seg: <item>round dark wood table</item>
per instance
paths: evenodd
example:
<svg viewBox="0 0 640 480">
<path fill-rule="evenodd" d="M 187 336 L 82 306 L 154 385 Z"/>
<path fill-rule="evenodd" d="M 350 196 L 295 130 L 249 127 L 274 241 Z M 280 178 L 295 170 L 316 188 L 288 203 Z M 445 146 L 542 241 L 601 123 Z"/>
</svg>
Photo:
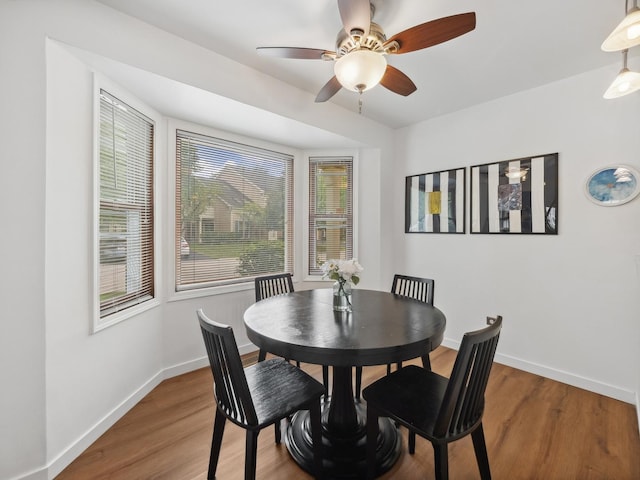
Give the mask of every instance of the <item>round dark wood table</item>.
<svg viewBox="0 0 640 480">
<path fill-rule="evenodd" d="M 256 303 L 245 311 L 244 322 L 249 339 L 261 349 L 282 357 L 302 362 L 332 366 L 333 379 L 330 399 L 325 404 L 323 412 L 323 464 L 326 478 L 363 478 L 366 465 L 366 407 L 363 401 L 354 400 L 352 381 L 352 367 L 388 364 L 420 357 L 436 348 L 442 341 L 446 323 L 445 315 L 437 307 L 387 292 L 358 289 L 352 291 L 352 312 L 337 312 L 333 310 L 332 289 L 316 289 L 275 296 Z M 286 445 L 294 460 L 306 471 L 312 471 L 313 455 L 308 412 L 300 411 L 293 417 L 285 436 Z M 378 472 L 382 473 L 392 467 L 400 454 L 401 442 L 396 426 L 387 419 L 381 419 L 377 453 Z"/>
</svg>

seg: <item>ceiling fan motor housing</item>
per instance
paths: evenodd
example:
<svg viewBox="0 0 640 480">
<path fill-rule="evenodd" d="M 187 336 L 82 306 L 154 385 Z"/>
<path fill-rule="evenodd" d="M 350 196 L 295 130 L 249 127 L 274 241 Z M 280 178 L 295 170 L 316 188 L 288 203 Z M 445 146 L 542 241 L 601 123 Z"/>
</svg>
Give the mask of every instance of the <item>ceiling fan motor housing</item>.
<svg viewBox="0 0 640 480">
<path fill-rule="evenodd" d="M 336 49 L 337 57 L 341 57 L 355 50 L 364 49 L 381 53 L 385 53 L 386 34 L 378 24 L 372 22 L 370 25 L 369 34 L 365 37 L 349 34 L 343 29 L 341 29 L 337 36 L 336 43 Z"/>
</svg>

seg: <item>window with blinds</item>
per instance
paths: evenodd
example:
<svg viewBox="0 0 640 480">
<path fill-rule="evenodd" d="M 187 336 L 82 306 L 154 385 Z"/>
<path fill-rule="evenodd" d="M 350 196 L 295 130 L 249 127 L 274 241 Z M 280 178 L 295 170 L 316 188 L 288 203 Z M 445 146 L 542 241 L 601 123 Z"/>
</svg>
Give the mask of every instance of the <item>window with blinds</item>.
<svg viewBox="0 0 640 480">
<path fill-rule="evenodd" d="M 353 161 L 352 157 L 309 157 L 309 190 L 310 194 L 309 203 L 309 275 L 322 275 L 321 267 L 324 262 L 331 259 L 349 259 L 353 257 Z"/>
<path fill-rule="evenodd" d="M 100 90 L 99 160 L 99 286 L 100 319 L 154 298 L 154 282 L 153 261 L 154 257 L 153 176 L 153 162 L 154 124 L 149 118 L 105 91 Z"/>
<path fill-rule="evenodd" d="M 293 273 L 293 155 L 182 130 L 176 130 L 176 291 L 245 282 L 259 276 L 286 272 Z"/>
</svg>

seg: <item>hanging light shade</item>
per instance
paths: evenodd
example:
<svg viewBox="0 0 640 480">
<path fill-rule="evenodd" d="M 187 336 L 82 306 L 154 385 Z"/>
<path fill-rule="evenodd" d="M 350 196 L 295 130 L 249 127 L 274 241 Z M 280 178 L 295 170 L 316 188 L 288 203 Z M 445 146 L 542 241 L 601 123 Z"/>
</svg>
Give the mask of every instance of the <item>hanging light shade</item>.
<svg viewBox="0 0 640 480">
<path fill-rule="evenodd" d="M 604 95 L 604 99 L 611 99 L 620 97 L 634 92 L 640 89 L 640 73 L 630 71 L 627 67 L 627 50 L 623 50 L 623 67 L 607 90 Z"/>
<path fill-rule="evenodd" d="M 386 70 L 387 62 L 385 58 L 382 54 L 370 50 L 362 49 L 360 50 L 355 50 L 339 58 L 334 65 L 334 72 L 338 80 L 343 87 L 349 90 L 360 92 L 366 91 L 375 86 L 380 82 Z"/>
<path fill-rule="evenodd" d="M 607 38 L 603 43 L 601 47 L 603 51 L 618 51 L 630 48 L 640 44 L 640 9 L 637 5 L 637 0 L 634 0 L 634 6 L 628 11 L 626 16 Z"/>
</svg>

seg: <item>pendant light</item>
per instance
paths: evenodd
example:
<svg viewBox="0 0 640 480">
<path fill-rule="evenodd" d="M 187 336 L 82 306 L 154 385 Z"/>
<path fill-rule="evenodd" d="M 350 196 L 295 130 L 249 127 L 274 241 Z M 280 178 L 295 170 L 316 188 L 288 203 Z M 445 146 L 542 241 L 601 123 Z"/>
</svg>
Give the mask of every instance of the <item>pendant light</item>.
<svg viewBox="0 0 640 480">
<path fill-rule="evenodd" d="M 640 89 L 640 73 L 630 71 L 627 67 L 627 50 L 623 50 L 623 67 L 607 90 L 604 95 L 604 99 L 611 99 L 620 97 L 634 92 Z"/>
<path fill-rule="evenodd" d="M 637 0 L 634 0 L 632 8 L 628 10 L 626 16 L 601 45 L 602 50 L 608 52 L 624 50 L 640 44 L 640 9 L 637 4 Z M 624 4 L 626 8 L 627 3 Z"/>
</svg>

